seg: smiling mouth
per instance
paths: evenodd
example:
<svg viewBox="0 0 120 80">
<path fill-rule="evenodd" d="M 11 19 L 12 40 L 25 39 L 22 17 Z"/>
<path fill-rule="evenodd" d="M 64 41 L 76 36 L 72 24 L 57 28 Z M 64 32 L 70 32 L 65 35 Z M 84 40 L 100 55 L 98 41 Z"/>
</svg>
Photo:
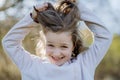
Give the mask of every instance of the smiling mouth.
<svg viewBox="0 0 120 80">
<path fill-rule="evenodd" d="M 61 57 L 57 57 L 51 56 L 54 61 L 59 61 L 65 58 L 65 56 Z"/>
</svg>

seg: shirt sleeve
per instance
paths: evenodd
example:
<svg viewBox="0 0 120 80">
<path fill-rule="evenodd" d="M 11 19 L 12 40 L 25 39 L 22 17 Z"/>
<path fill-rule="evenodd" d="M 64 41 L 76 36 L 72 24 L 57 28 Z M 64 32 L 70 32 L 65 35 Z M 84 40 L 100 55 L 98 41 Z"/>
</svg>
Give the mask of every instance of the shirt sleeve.
<svg viewBox="0 0 120 80">
<path fill-rule="evenodd" d="M 91 68 L 88 70 L 95 69 L 100 62 L 102 60 L 106 53 L 109 48 L 110 45 L 112 41 L 112 35 L 109 31 L 105 26 L 94 13 L 83 4 L 79 2 L 78 7 L 79 7 L 80 15 L 80 19 L 85 22 L 88 27 L 93 33 L 94 37 L 94 41 L 92 45 L 90 46 L 88 50 L 85 51 L 81 54 L 82 56 L 83 61 L 86 66 L 90 66 L 87 68 Z"/>
<path fill-rule="evenodd" d="M 26 15 L 25 17 L 12 27 L 12 29 L 10 29 L 10 30 L 5 36 L 2 41 L 2 43 L 4 50 L 9 56 L 13 62 L 17 65 L 20 70 L 22 70 L 26 68 L 27 67 L 31 66 L 32 64 L 33 58 L 32 60 L 33 56 L 31 54 L 22 47 L 22 41 L 27 34 L 33 29 L 33 25 L 35 25 L 35 24 L 30 16 L 30 14 Z"/>
</svg>

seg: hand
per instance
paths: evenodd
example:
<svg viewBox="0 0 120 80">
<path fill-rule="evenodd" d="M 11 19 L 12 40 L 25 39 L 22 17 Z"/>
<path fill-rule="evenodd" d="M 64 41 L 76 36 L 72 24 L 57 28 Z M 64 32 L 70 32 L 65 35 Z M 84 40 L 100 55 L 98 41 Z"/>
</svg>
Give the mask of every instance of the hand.
<svg viewBox="0 0 120 80">
<path fill-rule="evenodd" d="M 34 19 L 37 17 L 37 12 L 45 11 L 48 7 L 48 3 L 44 3 L 43 5 L 38 5 L 34 6 L 34 8 L 32 12 L 33 13 L 30 13 L 31 18 Z"/>
<path fill-rule="evenodd" d="M 67 1 L 76 2 L 78 0 L 64 0 Z"/>
</svg>

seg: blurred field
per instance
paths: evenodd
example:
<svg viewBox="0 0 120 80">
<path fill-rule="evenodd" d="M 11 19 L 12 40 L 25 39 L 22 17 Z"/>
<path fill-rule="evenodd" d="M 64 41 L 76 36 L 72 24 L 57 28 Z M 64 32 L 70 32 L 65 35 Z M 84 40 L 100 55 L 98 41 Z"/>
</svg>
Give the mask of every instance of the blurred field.
<svg viewBox="0 0 120 80">
<path fill-rule="evenodd" d="M 108 52 L 105 57 L 102 61 L 98 67 L 96 71 L 95 80 L 120 80 L 120 35 L 114 35 L 114 38 L 111 46 Z M 1 43 L 0 44 L 0 80 L 21 80 L 21 76 L 19 71 L 15 64 L 12 63 L 8 56 L 4 53 Z M 38 29 L 36 29 L 32 31 L 25 39 L 23 43 L 25 44 L 23 46 L 30 52 L 34 54 L 35 54 L 35 40 L 33 39 L 37 38 L 34 36 L 38 36 L 37 35 L 36 31 L 38 31 Z M 3 37 L 10 29 L 16 22 L 17 21 L 12 19 L 12 22 L 11 20 L 5 21 L 1 21 L 0 24 L 0 43 L 1 41 L 1 40 Z M 6 23 L 7 21 L 7 25 Z"/>
</svg>

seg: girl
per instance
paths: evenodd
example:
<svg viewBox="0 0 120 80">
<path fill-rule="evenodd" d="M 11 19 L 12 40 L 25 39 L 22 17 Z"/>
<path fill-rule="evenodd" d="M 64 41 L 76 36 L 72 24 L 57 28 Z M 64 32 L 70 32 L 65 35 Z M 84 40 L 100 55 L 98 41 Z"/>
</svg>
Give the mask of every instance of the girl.
<svg viewBox="0 0 120 80">
<path fill-rule="evenodd" d="M 78 1 L 77 3 L 75 0 L 66 0 L 60 2 L 57 7 L 53 7 L 53 5 L 49 3 L 47 3 L 40 7 L 36 6 L 34 9 L 33 13 L 31 13 L 31 16 L 29 15 L 26 16 L 11 29 L 4 38 L 2 42 L 3 44 L 4 49 L 6 52 L 15 63 L 17 65 L 21 72 L 22 78 L 22 80 L 94 80 L 94 76 L 95 70 L 98 65 L 104 56 L 108 49 L 112 40 L 112 36 L 110 32 L 109 32 L 101 21 L 88 9 L 82 4 Z M 36 23 L 42 25 L 43 37 L 44 38 L 42 38 L 45 43 L 44 50 L 45 51 L 41 54 L 45 53 L 46 59 L 43 60 L 42 58 L 38 57 L 32 55 L 28 52 L 22 47 L 22 41 L 25 37 L 33 28 Z M 85 22 L 89 29 L 93 32 L 94 36 L 94 43 L 90 46 L 87 48 L 84 46 L 79 31 L 80 30 L 78 24 L 80 20 Z M 37 50 L 40 54 L 41 47 L 38 46 L 43 44 L 42 43 L 41 41 L 40 41 L 37 46 Z"/>
</svg>

